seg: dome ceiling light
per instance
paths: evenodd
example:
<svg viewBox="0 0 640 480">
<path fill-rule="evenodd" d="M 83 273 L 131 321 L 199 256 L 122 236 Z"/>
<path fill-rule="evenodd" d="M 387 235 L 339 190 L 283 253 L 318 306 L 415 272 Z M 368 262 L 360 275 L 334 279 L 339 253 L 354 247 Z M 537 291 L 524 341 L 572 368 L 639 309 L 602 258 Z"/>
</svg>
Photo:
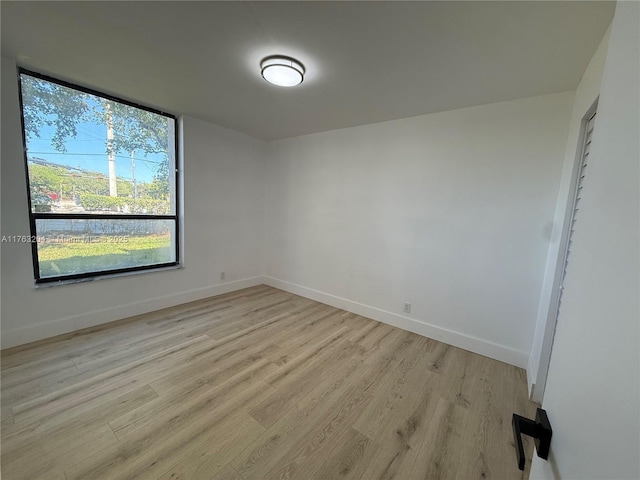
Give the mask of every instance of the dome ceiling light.
<svg viewBox="0 0 640 480">
<path fill-rule="evenodd" d="M 285 87 L 292 87 L 298 85 L 303 82 L 305 70 L 303 65 L 293 58 L 284 56 L 270 56 L 263 59 L 260 64 L 262 77 L 268 82 L 275 85 Z"/>
</svg>

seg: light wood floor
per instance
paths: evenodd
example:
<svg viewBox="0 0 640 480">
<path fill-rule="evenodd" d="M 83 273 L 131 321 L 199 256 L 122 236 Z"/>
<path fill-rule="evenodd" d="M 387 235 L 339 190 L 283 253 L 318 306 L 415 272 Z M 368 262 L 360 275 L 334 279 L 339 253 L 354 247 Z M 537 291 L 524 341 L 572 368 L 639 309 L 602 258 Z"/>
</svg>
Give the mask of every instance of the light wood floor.
<svg viewBox="0 0 640 480">
<path fill-rule="evenodd" d="M 2 478 L 6 480 L 185 479 L 255 480 L 270 479 L 526 479 L 516 466 L 510 420 L 513 412 L 533 417 L 535 405 L 528 401 L 523 370 L 270 287 L 259 286 L 2 352 Z M 527 440 L 527 457 L 531 459 L 532 443 Z"/>
</svg>

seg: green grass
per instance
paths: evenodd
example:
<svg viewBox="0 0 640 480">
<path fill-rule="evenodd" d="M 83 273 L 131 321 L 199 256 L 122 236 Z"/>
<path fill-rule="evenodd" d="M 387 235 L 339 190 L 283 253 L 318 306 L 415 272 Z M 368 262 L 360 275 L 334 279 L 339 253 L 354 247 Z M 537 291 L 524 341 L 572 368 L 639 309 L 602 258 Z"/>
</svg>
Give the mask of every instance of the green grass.
<svg viewBox="0 0 640 480">
<path fill-rule="evenodd" d="M 162 263 L 168 263 L 174 261 L 174 250 L 171 245 L 171 239 L 169 235 L 155 235 L 151 236 L 129 236 L 126 242 L 111 242 L 106 240 L 113 237 L 102 236 L 100 242 L 85 242 L 83 237 L 66 237 L 64 243 L 55 243 L 51 242 L 39 244 L 38 251 L 41 277 L 48 277 L 125 268 Z"/>
</svg>

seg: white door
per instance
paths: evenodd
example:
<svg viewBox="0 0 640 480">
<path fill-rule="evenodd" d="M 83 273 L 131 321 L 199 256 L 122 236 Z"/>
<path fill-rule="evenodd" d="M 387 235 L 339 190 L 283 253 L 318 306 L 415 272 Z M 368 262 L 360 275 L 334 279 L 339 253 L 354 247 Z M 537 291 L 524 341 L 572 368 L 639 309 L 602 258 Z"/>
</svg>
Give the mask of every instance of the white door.
<svg viewBox="0 0 640 480">
<path fill-rule="evenodd" d="M 618 2 L 612 26 L 598 106 L 597 120 L 590 147 L 586 184 L 580 203 L 564 287 L 542 407 L 546 410 L 553 430 L 549 461 L 544 461 L 534 456 L 530 479 L 640 479 L 640 127 L 640 2 Z"/>
<path fill-rule="evenodd" d="M 582 122 L 579 140 L 579 145 L 576 155 L 569 194 L 572 198 L 567 207 L 568 216 L 564 223 L 557 260 L 557 264 L 554 269 L 557 277 L 553 281 L 554 285 L 549 301 L 549 316 L 554 315 L 548 321 L 541 351 L 537 375 L 533 380 L 532 400 L 540 402 L 543 397 L 545 389 L 556 326 L 561 304 L 569 258 L 580 207 L 589 157 L 595 121 L 597 100 L 585 114 Z"/>
</svg>

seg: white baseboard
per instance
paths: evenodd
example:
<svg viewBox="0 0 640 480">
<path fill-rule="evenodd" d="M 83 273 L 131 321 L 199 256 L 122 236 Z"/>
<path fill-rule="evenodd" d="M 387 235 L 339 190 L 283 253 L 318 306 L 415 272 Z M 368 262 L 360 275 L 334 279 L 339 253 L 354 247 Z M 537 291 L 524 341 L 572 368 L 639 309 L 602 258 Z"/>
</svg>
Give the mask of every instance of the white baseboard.
<svg viewBox="0 0 640 480">
<path fill-rule="evenodd" d="M 501 345 L 417 320 L 316 290 L 267 276 L 257 276 L 241 280 L 220 284 L 127 304 L 105 309 L 88 312 L 25 327 L 2 332 L 2 349 L 27 343 L 137 315 L 250 287 L 264 284 L 351 312 L 476 353 L 526 369 L 530 388 L 535 377 L 531 357 L 526 353 Z"/>
<path fill-rule="evenodd" d="M 534 395 L 535 383 L 537 376 L 537 366 L 533 357 L 533 355 L 529 355 L 526 371 L 527 375 L 528 391 L 529 395 L 532 400 L 534 399 Z"/>
<path fill-rule="evenodd" d="M 426 322 L 400 315 L 316 290 L 271 277 L 264 276 L 264 283 L 270 286 L 360 315 L 415 333 L 494 359 L 522 368 L 527 370 L 530 354 L 524 352 L 448 329 L 430 324 Z"/>
<path fill-rule="evenodd" d="M 110 308 L 87 312 L 26 327 L 10 330 L 3 330 L 1 340 L 3 349 L 39 340 L 133 316 L 158 310 L 165 308 L 262 284 L 264 279 L 261 275 L 245 279 L 206 287 L 131 303 Z"/>
</svg>

